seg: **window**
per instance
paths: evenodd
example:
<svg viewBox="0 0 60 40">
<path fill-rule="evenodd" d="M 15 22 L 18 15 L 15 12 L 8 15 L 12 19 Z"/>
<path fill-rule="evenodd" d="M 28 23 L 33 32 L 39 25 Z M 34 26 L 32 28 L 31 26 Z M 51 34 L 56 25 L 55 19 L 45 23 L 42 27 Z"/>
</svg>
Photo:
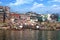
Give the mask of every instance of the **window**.
<svg viewBox="0 0 60 40">
<path fill-rule="evenodd" d="M 2 10 L 4 9 L 0 9 L 0 12 L 4 11 Z"/>
</svg>

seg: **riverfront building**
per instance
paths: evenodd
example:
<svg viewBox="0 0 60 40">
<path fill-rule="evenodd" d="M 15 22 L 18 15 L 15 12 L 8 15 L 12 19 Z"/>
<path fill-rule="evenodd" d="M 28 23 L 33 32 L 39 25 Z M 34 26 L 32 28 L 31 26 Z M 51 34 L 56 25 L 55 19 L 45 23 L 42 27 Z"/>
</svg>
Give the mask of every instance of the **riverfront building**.
<svg viewBox="0 0 60 40">
<path fill-rule="evenodd" d="M 9 18 L 10 12 L 9 10 L 10 8 L 6 6 L 4 7 L 5 6 L 0 6 L 0 22 L 9 22 L 10 16 Z"/>
</svg>

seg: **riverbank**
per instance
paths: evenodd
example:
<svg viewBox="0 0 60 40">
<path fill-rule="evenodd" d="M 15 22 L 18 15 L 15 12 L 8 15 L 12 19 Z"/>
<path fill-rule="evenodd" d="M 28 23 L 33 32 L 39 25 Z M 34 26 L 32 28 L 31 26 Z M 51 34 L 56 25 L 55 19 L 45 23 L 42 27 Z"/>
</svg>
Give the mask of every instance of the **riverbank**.
<svg viewBox="0 0 60 40">
<path fill-rule="evenodd" d="M 23 31 L 28 29 L 15 29 L 15 28 L 12 29 L 8 27 L 0 27 L 0 30 L 8 30 L 19 31 L 23 30 Z M 30 30 L 35 30 L 46 31 L 56 31 L 53 29 L 29 29 Z"/>
<path fill-rule="evenodd" d="M 23 30 L 27 29 L 36 30 L 49 30 L 47 31 L 52 30 L 60 30 L 60 23 L 56 22 L 57 23 L 47 22 L 42 22 L 41 24 L 35 25 L 27 25 L 17 26 L 12 24 L 12 25 L 5 23 L 4 23 L 1 25 L 0 26 L 1 26 L 0 29 L 1 31 L 1 29 L 4 30 L 2 29 L 7 30 Z"/>
</svg>

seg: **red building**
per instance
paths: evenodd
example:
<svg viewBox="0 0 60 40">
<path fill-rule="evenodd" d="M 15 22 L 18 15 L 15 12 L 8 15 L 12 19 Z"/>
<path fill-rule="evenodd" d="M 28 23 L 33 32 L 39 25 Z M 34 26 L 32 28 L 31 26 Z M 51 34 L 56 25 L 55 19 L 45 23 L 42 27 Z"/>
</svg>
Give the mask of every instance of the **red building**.
<svg viewBox="0 0 60 40">
<path fill-rule="evenodd" d="M 10 14 L 11 18 L 14 18 L 19 19 L 20 18 L 20 14 L 18 14 L 13 12 Z"/>
<path fill-rule="evenodd" d="M 18 14 L 13 12 L 10 14 L 10 18 L 13 23 L 16 22 L 18 22 L 20 19 L 20 14 Z"/>
</svg>

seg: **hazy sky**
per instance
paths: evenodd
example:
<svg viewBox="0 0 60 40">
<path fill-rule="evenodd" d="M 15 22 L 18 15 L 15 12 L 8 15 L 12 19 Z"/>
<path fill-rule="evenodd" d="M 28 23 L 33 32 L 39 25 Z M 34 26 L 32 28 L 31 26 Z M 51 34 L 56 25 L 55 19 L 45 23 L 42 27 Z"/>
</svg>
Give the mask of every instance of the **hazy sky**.
<svg viewBox="0 0 60 40">
<path fill-rule="evenodd" d="M 11 11 L 16 12 L 16 11 L 22 13 L 20 12 L 24 12 L 33 11 L 39 13 L 48 13 L 46 12 L 52 13 L 50 12 L 55 13 L 53 12 L 58 13 L 60 13 L 60 0 L 0 0 L 0 6 L 9 6 Z"/>
</svg>

